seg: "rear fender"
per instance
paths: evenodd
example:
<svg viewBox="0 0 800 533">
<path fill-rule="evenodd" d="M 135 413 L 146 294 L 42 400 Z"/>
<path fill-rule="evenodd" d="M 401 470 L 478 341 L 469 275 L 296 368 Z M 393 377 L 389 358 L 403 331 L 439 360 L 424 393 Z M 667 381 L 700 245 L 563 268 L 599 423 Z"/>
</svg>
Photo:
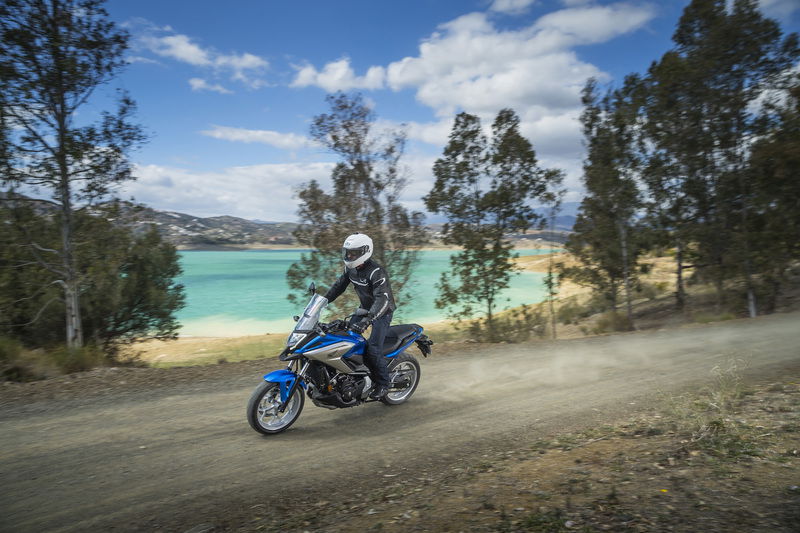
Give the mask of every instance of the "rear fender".
<svg viewBox="0 0 800 533">
<path fill-rule="evenodd" d="M 288 394 L 297 378 L 297 374 L 288 370 L 277 370 L 263 376 L 265 381 L 279 384 L 279 388 L 282 402 L 285 403 L 288 399 Z M 302 386 L 304 389 L 308 387 L 302 379 L 298 385 Z"/>
</svg>

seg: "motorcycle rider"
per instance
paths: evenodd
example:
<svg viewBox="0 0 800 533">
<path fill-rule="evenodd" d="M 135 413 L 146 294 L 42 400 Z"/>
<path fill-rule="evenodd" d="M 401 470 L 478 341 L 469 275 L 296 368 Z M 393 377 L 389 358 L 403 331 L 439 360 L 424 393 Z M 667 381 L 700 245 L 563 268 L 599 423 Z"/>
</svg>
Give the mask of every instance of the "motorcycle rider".
<svg viewBox="0 0 800 533">
<path fill-rule="evenodd" d="M 330 303 L 344 292 L 348 284 L 352 283 L 360 301 L 360 307 L 368 311 L 362 320 L 351 326 L 351 330 L 360 334 L 371 324 L 372 328 L 368 341 L 365 359 L 376 382 L 375 386 L 370 394 L 370 398 L 379 399 L 387 394 L 390 383 L 387 360 L 382 354 L 384 340 L 388 331 L 393 313 L 396 307 L 390 286 L 388 275 L 383 267 L 371 259 L 374 250 L 372 238 L 364 234 L 356 232 L 345 239 L 342 250 L 342 255 L 345 266 L 344 272 L 334 283 L 325 296 Z"/>
</svg>

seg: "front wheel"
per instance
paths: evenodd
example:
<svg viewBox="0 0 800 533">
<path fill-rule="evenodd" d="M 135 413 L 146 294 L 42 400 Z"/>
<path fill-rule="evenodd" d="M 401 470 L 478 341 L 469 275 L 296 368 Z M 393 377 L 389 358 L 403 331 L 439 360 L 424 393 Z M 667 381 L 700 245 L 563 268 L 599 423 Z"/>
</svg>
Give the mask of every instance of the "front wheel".
<svg viewBox="0 0 800 533">
<path fill-rule="evenodd" d="M 403 353 L 394 357 L 389 363 L 389 373 L 391 381 L 389 391 L 381 400 L 384 404 L 391 405 L 397 405 L 402 403 L 409 399 L 416 389 L 419 383 L 421 374 L 420 366 L 417 360 L 411 354 Z"/>
<path fill-rule="evenodd" d="M 265 381 L 258 385 L 249 399 L 247 409 L 247 419 L 253 429 L 265 435 L 277 434 L 287 429 L 297 420 L 304 406 L 304 397 L 301 387 L 297 387 L 289 400 L 285 410 L 281 413 L 279 409 L 281 403 L 279 383 Z"/>
</svg>

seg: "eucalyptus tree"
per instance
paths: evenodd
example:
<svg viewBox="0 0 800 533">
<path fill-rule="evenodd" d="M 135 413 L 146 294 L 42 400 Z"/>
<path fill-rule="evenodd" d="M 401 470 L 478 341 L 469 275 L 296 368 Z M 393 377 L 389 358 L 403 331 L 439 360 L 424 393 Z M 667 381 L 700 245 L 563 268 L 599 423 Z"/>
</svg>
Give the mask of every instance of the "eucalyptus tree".
<svg viewBox="0 0 800 533">
<path fill-rule="evenodd" d="M 548 307 L 550 317 L 551 335 L 553 339 L 557 339 L 557 315 L 555 309 L 555 301 L 557 300 L 560 284 L 560 279 L 558 273 L 553 251 L 551 250 L 548 256 L 547 270 L 544 279 L 544 285 L 546 290 Z M 546 212 L 546 220 L 543 220 L 540 225 L 547 228 L 550 235 L 554 235 L 555 231 L 555 222 L 558 214 L 561 210 L 563 198 L 566 193 L 565 189 L 550 191 L 544 198 L 547 207 Z"/>
<path fill-rule="evenodd" d="M 463 112 L 457 115 L 442 157 L 435 162 L 433 170 L 436 179 L 433 188 L 424 199 L 428 210 L 448 218 L 443 230 L 443 243 L 458 246 L 461 250 L 450 257 L 451 272 L 442 273 L 438 286 L 437 307 L 448 311 L 450 317 L 460 320 L 474 317 L 479 313 L 483 315 L 483 328 L 489 341 L 501 340 L 495 324 L 495 316 L 501 299 L 501 291 L 509 286 L 511 275 L 518 270 L 513 261 L 516 256 L 508 234 L 527 230 L 540 218 L 531 206 L 532 202 L 541 201 L 550 186 L 561 182 L 561 171 L 540 169 L 532 144 L 520 134 L 519 119 L 512 109 L 502 109 L 492 124 L 490 139 L 484 134 L 479 117 Z"/>
<path fill-rule="evenodd" d="M 418 249 L 428 241 L 421 213 L 409 211 L 399 200 L 407 182 L 405 169 L 401 162 L 405 146 L 405 135 L 401 130 L 375 131 L 376 116 L 360 95 L 340 93 L 327 96 L 330 112 L 316 116 L 311 126 L 311 138 L 340 158 L 331 172 L 331 187 L 328 192 L 315 180 L 298 187 L 300 227 L 293 233 L 299 244 L 311 249 L 288 269 L 287 280 L 293 292 L 289 296 L 290 301 L 298 302 L 300 295 L 312 279 L 323 291 L 342 273 L 341 246 L 346 236 L 356 232 L 364 233 L 372 237 L 375 248 L 373 255 L 389 272 L 395 297 L 399 304 L 407 297 L 414 268 L 418 261 Z M 358 302 L 352 294 L 345 293 L 333 304 L 338 311 L 352 311 Z"/>
<path fill-rule="evenodd" d="M 58 242 L 48 247 L 34 241 L 24 243 L 33 261 L 48 272 L 61 288 L 66 320 L 66 342 L 69 347 L 80 347 L 84 342 L 80 300 L 84 279 L 78 267 L 81 251 L 75 235 L 75 212 L 82 206 L 106 196 L 116 184 L 131 179 L 131 167 L 126 153 L 144 140 L 142 130 L 130 121 L 135 105 L 125 92 L 119 92 L 113 111 L 101 111 L 97 120 L 92 98 L 96 90 L 116 77 L 124 66 L 128 35 L 111 22 L 101 0 L 5 0 L 0 6 L 0 114 L 11 130 L 4 140 L 5 164 L 2 179 L 6 185 L 42 192 L 56 208 L 60 237 Z"/>
<path fill-rule="evenodd" d="M 636 181 L 639 164 L 635 138 L 637 115 L 629 93 L 636 87 L 636 80 L 630 77 L 624 88 L 608 92 L 602 99 L 597 93 L 596 82 L 590 78 L 584 89 L 582 99 L 584 110 L 581 117 L 587 150 L 587 157 L 584 163 L 583 181 L 586 193 L 582 201 L 576 223 L 565 248 L 577 259 L 578 265 L 562 269 L 563 275 L 590 287 L 616 311 L 620 290 L 624 291 L 628 327 L 633 327 L 631 295 L 636 269 L 636 259 L 642 249 L 636 237 L 638 225 L 637 214 L 642 205 L 641 196 Z"/>
<path fill-rule="evenodd" d="M 739 230 L 749 232 L 749 237 L 755 245 L 753 251 L 756 270 L 760 272 L 767 286 L 765 307 L 768 312 L 774 311 L 784 286 L 789 282 L 792 263 L 800 259 L 800 75 L 796 75 L 786 94 L 780 94 L 766 106 L 764 133 L 753 146 L 746 177 L 753 191 L 751 202 L 752 211 L 748 226 Z"/>
<path fill-rule="evenodd" d="M 797 35 L 783 36 L 777 23 L 763 16 L 754 0 L 693 0 L 685 9 L 673 36 L 674 47 L 650 67 L 646 80 L 645 103 L 647 133 L 653 147 L 653 164 L 647 180 L 653 197 L 664 201 L 663 213 L 676 237 L 679 253 L 693 244 L 700 277 L 711 280 L 716 287 L 719 305 L 722 301 L 724 280 L 734 274 L 741 274 L 745 280 L 749 315 L 756 315 L 756 303 L 752 242 L 747 233 L 734 231 L 737 226 L 748 227 L 752 211 L 753 191 L 746 177 L 747 160 L 750 147 L 758 133 L 758 102 L 766 90 L 773 86 L 798 59 Z"/>
</svg>

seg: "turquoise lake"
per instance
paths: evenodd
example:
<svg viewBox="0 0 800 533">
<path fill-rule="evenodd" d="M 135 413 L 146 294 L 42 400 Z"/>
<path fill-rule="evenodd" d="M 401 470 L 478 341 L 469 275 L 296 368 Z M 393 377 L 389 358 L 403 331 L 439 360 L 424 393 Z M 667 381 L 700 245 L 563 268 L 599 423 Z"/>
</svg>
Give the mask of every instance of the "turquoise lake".
<svg viewBox="0 0 800 533">
<path fill-rule="evenodd" d="M 289 289 L 284 276 L 290 265 L 301 257 L 302 250 L 249 250 L 245 251 L 185 251 L 180 253 L 184 274 L 177 280 L 185 286 L 187 306 L 176 314 L 183 327 L 180 331 L 181 336 L 238 336 L 289 332 L 293 326 L 292 316 L 303 310 L 286 300 Z M 436 284 L 442 271 L 449 270 L 450 251 L 423 251 L 415 273 L 410 302 L 402 307 L 402 322 L 430 323 L 444 319 L 443 313 L 435 308 Z M 510 300 L 504 305 L 513 306 L 542 301 L 544 297 L 543 274 L 524 272 L 512 279 L 511 286 L 503 295 Z M 535 255 L 549 253 L 549 249 L 535 250 L 518 250 L 520 255 Z"/>
</svg>

